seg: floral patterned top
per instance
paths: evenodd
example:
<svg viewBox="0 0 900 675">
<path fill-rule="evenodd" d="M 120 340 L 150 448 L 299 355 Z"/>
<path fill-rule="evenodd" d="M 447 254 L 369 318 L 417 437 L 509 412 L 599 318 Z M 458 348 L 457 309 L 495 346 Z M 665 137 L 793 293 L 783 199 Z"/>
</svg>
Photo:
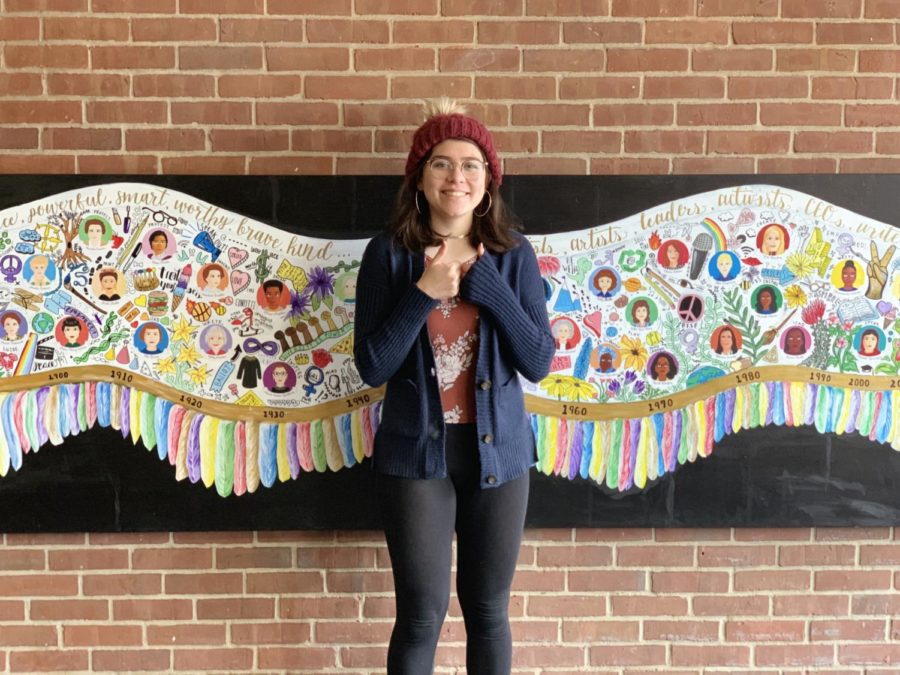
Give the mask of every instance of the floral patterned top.
<svg viewBox="0 0 900 675">
<path fill-rule="evenodd" d="M 475 364 L 478 342 L 478 307 L 457 296 L 441 302 L 427 317 L 427 327 L 435 358 L 436 373 L 440 391 L 445 423 L 450 424 L 470 423 L 475 421 Z M 463 265 L 463 274 L 473 262 L 473 259 Z M 431 260 L 426 256 L 426 266 Z"/>
</svg>

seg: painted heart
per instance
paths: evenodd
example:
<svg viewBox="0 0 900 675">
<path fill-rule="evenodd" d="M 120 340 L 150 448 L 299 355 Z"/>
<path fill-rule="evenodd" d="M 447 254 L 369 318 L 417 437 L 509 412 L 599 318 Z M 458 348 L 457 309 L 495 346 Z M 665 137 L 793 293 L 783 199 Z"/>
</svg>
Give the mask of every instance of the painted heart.
<svg viewBox="0 0 900 675">
<path fill-rule="evenodd" d="M 583 318 L 584 325 L 590 329 L 598 338 L 602 337 L 601 331 L 602 315 L 600 311 L 594 311 Z"/>
<path fill-rule="evenodd" d="M 230 277 L 231 286 L 234 294 L 238 294 L 245 289 L 246 289 L 250 282 L 250 273 L 239 271 L 232 271 Z"/>
<path fill-rule="evenodd" d="M 120 236 L 113 236 L 111 241 L 114 249 L 118 249 L 122 244 L 124 242 L 124 238 Z"/>
<path fill-rule="evenodd" d="M 232 268 L 235 268 L 245 261 L 246 261 L 249 256 L 248 251 L 234 247 L 230 247 L 228 250 L 228 257 Z"/>
</svg>

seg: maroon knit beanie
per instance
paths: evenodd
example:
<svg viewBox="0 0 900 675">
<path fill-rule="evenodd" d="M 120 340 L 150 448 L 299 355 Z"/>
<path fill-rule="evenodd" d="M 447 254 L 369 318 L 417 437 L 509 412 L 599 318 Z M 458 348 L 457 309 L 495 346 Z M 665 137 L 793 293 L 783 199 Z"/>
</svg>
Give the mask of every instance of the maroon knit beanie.
<svg viewBox="0 0 900 675">
<path fill-rule="evenodd" d="M 415 132 L 406 165 L 406 176 L 414 173 L 422 160 L 436 145 L 448 139 L 464 139 L 475 143 L 483 152 L 494 183 L 499 187 L 502 181 L 502 174 L 500 162 L 496 152 L 490 131 L 479 121 L 471 117 L 456 113 L 435 115 L 426 120 Z"/>
</svg>

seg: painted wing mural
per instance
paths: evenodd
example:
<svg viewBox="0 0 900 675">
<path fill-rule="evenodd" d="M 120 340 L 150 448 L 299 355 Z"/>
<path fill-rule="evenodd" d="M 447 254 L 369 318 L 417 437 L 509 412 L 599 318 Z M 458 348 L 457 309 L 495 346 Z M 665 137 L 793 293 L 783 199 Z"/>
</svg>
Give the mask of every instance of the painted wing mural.
<svg viewBox="0 0 900 675">
<path fill-rule="evenodd" d="M 356 277 L 365 240 L 330 241 L 289 234 L 170 189 L 125 182 L 75 190 L 0 211 L 0 476 L 21 468 L 27 454 L 96 425 L 112 426 L 174 466 L 175 478 L 214 487 L 223 496 L 254 491 L 308 473 L 352 466 L 371 454 L 382 393 L 363 384 L 351 360 Z M 539 258 L 557 351 L 550 376 L 538 384 L 524 383 L 539 454 L 539 471 L 569 478 L 582 477 L 621 491 L 637 486 L 711 453 L 723 435 L 770 424 L 813 425 L 819 432 L 854 432 L 900 449 L 900 359 L 900 263 L 895 244 L 899 230 L 804 194 L 774 186 L 746 185 L 690 196 L 587 231 L 528 236 Z"/>
</svg>

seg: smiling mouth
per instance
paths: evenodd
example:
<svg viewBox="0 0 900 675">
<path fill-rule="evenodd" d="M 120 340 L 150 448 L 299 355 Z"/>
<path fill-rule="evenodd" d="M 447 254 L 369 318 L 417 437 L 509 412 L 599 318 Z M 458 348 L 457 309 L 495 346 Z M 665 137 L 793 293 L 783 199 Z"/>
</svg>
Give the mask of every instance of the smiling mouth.
<svg viewBox="0 0 900 675">
<path fill-rule="evenodd" d="M 467 192 L 459 191 L 443 191 L 443 195 L 444 194 L 448 196 L 456 197 L 467 196 L 468 194 Z"/>
</svg>

